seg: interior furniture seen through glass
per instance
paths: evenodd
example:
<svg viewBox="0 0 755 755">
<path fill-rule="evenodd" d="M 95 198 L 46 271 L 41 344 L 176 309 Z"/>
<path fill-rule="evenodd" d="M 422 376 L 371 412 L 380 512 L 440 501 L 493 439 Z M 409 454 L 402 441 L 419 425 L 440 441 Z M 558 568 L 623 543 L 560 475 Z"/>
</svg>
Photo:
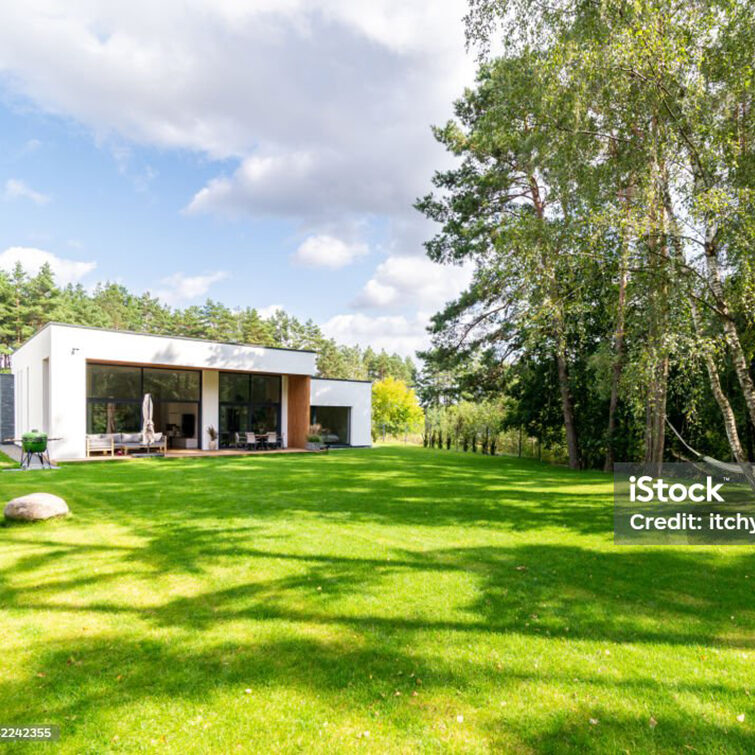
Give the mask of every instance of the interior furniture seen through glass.
<svg viewBox="0 0 755 755">
<path fill-rule="evenodd" d="M 141 407 L 145 393 L 151 393 L 153 401 L 153 419 L 156 432 L 165 433 L 172 448 L 199 448 L 199 406 L 201 390 L 201 376 L 199 371 L 135 366 L 88 363 L 87 368 L 87 433 L 135 433 L 141 431 L 142 423 Z"/>
<path fill-rule="evenodd" d="M 229 373 L 221 372 L 219 376 L 219 429 L 221 446 L 231 446 L 236 444 L 236 433 L 243 434 L 247 432 L 262 434 L 269 432 L 281 433 L 281 377 L 276 375 L 265 375 L 245 373 Z"/>
<path fill-rule="evenodd" d="M 323 441 L 326 445 L 350 445 L 349 431 L 350 425 L 350 407 L 339 407 L 311 406 L 311 423 L 321 425 Z"/>
</svg>

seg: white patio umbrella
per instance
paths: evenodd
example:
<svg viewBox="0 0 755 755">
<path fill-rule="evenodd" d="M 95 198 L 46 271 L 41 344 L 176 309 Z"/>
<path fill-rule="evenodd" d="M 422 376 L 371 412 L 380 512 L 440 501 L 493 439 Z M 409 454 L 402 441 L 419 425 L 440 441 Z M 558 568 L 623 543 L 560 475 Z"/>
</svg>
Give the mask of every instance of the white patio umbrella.
<svg viewBox="0 0 755 755">
<path fill-rule="evenodd" d="M 142 440 L 150 447 L 155 440 L 155 434 L 153 418 L 153 402 L 150 392 L 144 395 L 142 406 Z"/>
</svg>

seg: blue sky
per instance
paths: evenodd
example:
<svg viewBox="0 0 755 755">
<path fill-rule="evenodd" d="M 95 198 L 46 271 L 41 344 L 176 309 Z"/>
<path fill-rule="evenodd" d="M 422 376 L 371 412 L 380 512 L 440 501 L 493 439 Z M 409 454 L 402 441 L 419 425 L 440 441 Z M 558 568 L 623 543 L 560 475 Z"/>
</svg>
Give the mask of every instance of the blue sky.
<svg viewBox="0 0 755 755">
<path fill-rule="evenodd" d="M 209 296 L 232 306 L 281 307 L 302 318 L 313 318 L 337 340 L 411 352 L 424 344 L 427 318 L 466 284 L 470 271 L 438 267 L 425 259 L 421 243 L 434 231 L 410 206 L 414 197 L 428 190 L 432 170 L 449 163 L 428 128 L 449 118 L 453 99 L 472 78 L 473 64 L 463 49 L 462 3 L 324 0 L 168 1 L 158 7 L 146 2 L 61 4 L 45 0 L 29 0 L 0 10 L 0 266 L 9 267 L 18 258 L 31 270 L 48 259 L 63 282 L 119 281 L 136 291 L 151 290 L 176 307 L 200 302 Z"/>
</svg>

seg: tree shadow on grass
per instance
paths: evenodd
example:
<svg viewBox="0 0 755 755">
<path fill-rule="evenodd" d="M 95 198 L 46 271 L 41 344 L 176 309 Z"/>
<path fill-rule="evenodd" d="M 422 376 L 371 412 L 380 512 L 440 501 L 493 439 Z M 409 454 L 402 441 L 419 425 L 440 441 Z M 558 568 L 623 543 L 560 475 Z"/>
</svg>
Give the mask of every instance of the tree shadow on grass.
<svg viewBox="0 0 755 755">
<path fill-rule="evenodd" d="M 246 689 L 265 697 L 278 688 L 315 697 L 332 710 L 348 710 L 352 716 L 376 715 L 382 720 L 413 720 L 414 733 L 434 725 L 435 707 L 425 707 L 425 699 L 455 699 L 460 689 L 480 688 L 495 689 L 497 698 L 514 700 L 534 683 L 571 692 L 567 699 L 556 695 L 545 716 L 535 721 L 493 717 L 483 724 L 491 749 L 510 749 L 513 740 L 521 751 L 556 752 L 679 751 L 685 744 L 703 751 L 752 752 L 753 732 L 737 725 L 725 726 L 703 717 L 695 718 L 678 705 L 677 695 L 688 692 L 704 700 L 736 691 L 732 687 L 695 681 L 677 684 L 666 690 L 658 680 L 639 675 L 621 681 L 586 674 L 578 683 L 564 674 L 502 671 L 485 659 L 468 662 L 461 668 L 447 664 L 442 654 L 429 658 L 411 650 L 404 638 L 372 636 L 359 642 L 327 641 L 304 636 L 270 641 L 218 644 L 201 647 L 155 638 L 136 641 L 130 638 L 90 639 L 53 643 L 35 659 L 35 669 L 45 669 L 44 678 L 30 672 L 24 679 L 0 682 L 0 699 L 6 700 L 6 723 L 28 722 L 30 717 L 60 724 L 65 738 L 70 738 L 95 715 L 107 716 L 122 710 L 133 718 L 135 706 L 153 701 L 163 705 L 173 700 L 211 707 L 215 696 L 230 693 L 243 699 Z M 629 695 L 648 702 L 648 714 L 619 714 L 599 702 L 570 702 L 571 696 L 593 698 L 602 691 Z M 655 730 L 648 726 L 649 715 L 660 707 L 665 710 Z"/>
<path fill-rule="evenodd" d="M 37 651 L 34 660 L 49 676 L 0 683 L 0 696 L 22 711 L 91 718 L 100 705 L 113 710 L 155 697 L 201 700 L 221 690 L 268 685 L 306 690 L 334 704 L 346 698 L 353 706 L 398 705 L 382 697 L 396 667 L 412 668 L 430 690 L 460 689 L 488 682 L 516 694 L 517 684 L 569 683 L 555 673 L 528 677 L 508 667 L 503 679 L 488 662 L 451 667 L 442 657 L 422 658 L 412 651 L 425 637 L 440 637 L 437 646 L 482 644 L 506 635 L 538 642 L 553 640 L 748 649 L 755 646 L 751 577 L 755 579 L 755 556 L 741 549 L 611 548 L 606 541 L 611 525 L 605 475 L 583 475 L 491 458 L 384 451 L 325 456 L 153 462 L 65 469 L 49 480 L 72 502 L 76 519 L 54 525 L 0 533 L 2 548 L 19 556 L 3 570 L 0 599 L 10 617 L 96 613 L 113 620 L 113 639 L 67 640 Z M 636 735 L 630 720 L 583 731 L 585 721 L 554 703 L 557 714 L 548 724 L 514 731 L 520 748 L 559 752 L 559 747 L 645 750 L 655 746 L 645 729 Z M 675 682 L 673 693 L 655 679 L 584 679 L 591 688 L 667 696 L 686 690 L 701 698 L 732 693 L 721 673 L 715 683 Z M 273 642 L 210 645 L 205 636 L 226 626 L 249 626 L 249 634 L 280 632 L 298 636 Z M 145 608 L 127 595 L 162 574 L 191 576 L 190 596 L 155 590 Z M 697 740 L 747 751 L 745 734 L 700 721 Z M 491 535 L 537 531 L 561 527 L 565 543 L 506 540 L 505 548 L 490 544 Z M 341 521 L 362 525 L 362 548 L 320 540 Z M 395 526 L 385 546 L 369 542 L 372 526 Z M 453 547 L 454 532 L 467 534 L 476 526 L 475 546 Z M 445 583 L 454 586 L 444 608 L 432 600 Z M 438 527 L 449 527 L 448 547 L 438 547 Z M 312 639 L 312 633 L 349 638 L 331 643 Z M 410 532 L 417 547 L 400 547 L 403 532 Z M 684 716 L 666 722 L 681 737 Z M 120 539 L 108 542 L 108 526 Z M 132 640 L 135 626 L 145 639 Z M 300 539 L 311 526 L 312 540 Z M 68 680 L 68 695 L 58 690 Z M 403 591 L 389 592 L 398 581 Z"/>
<path fill-rule="evenodd" d="M 170 460 L 68 467 L 51 482 L 68 499 L 80 522 L 122 522 L 136 526 L 182 527 L 188 521 L 222 520 L 276 522 L 298 516 L 314 516 L 323 521 L 426 527 L 430 528 L 483 526 L 521 532 L 552 527 L 562 528 L 578 534 L 602 534 L 612 531 L 612 514 L 607 475 L 570 472 L 534 462 L 465 454 L 430 452 L 423 449 L 381 449 L 333 453 L 326 456 L 283 455 L 264 457 Z"/>
<path fill-rule="evenodd" d="M 388 562 L 365 559 L 342 559 L 325 556 L 292 556 L 308 565 L 308 571 L 292 580 L 245 584 L 166 604 L 153 613 L 154 620 L 163 625 L 201 620 L 200 604 L 213 606 L 204 619 L 214 622 L 243 619 L 280 620 L 345 625 L 358 628 L 381 626 L 390 631 L 435 631 L 513 633 L 542 637 L 555 636 L 576 640 L 683 645 L 695 644 L 749 649 L 755 647 L 755 613 L 750 582 L 742 577 L 755 571 L 755 555 L 746 554 L 723 566 L 701 554 L 658 550 L 624 553 L 608 553 L 573 547 L 547 545 L 506 548 L 479 548 L 432 551 Z M 460 605 L 471 618 L 462 620 L 429 619 L 414 611 L 408 601 L 406 616 L 344 613 L 338 606 L 308 600 L 315 584 L 326 585 L 326 595 L 362 594 L 391 575 L 412 571 L 418 588 L 426 588 L 441 573 L 474 573 L 476 584 L 473 598 Z M 259 552 L 252 557 L 286 559 L 286 554 Z"/>
<path fill-rule="evenodd" d="M 650 726 L 651 714 L 635 718 L 605 710 L 600 706 L 585 706 L 579 714 L 559 709 L 536 725 L 512 726 L 511 722 L 500 720 L 499 725 L 488 726 L 491 747 L 495 751 L 499 746 L 508 749 L 501 733 L 514 729 L 525 751 L 556 755 L 567 753 L 654 753 L 658 752 L 751 753 L 755 750 L 755 734 L 733 721 L 730 726 L 700 719 L 679 710 Z"/>
<path fill-rule="evenodd" d="M 755 647 L 755 620 L 751 583 L 744 575 L 755 574 L 755 555 L 746 553 L 722 563 L 714 554 L 663 549 L 606 552 L 570 546 L 526 545 L 504 548 L 486 547 L 407 552 L 402 557 L 385 560 L 234 547 L 212 553 L 215 560 L 224 554 L 241 562 L 252 579 L 175 598 L 147 608 L 112 600 L 91 599 L 76 608 L 55 598 L 59 591 L 97 582 L 97 575 L 41 587 L 30 595 L 6 585 L 1 589 L 6 605 L 49 611 L 80 611 L 130 615 L 161 627 L 203 628 L 231 621 L 287 621 L 403 632 L 442 631 L 523 635 L 609 642 L 720 646 L 747 649 Z M 343 603 L 354 596 L 385 595 L 382 586 L 398 576 L 423 593 L 441 577 L 472 574 L 474 583 L 450 598 L 449 619 L 425 616 L 421 603 L 415 606 L 409 593 L 394 599 L 385 612 L 346 611 Z M 161 550 L 157 565 L 162 569 L 171 569 Z M 149 579 L 152 570 L 144 569 L 132 576 Z M 124 558 L 144 559 L 142 548 Z M 400 616 L 394 614 L 398 600 L 406 607 Z M 117 575 L 103 575 L 102 580 L 117 580 Z M 183 555 L 179 548 L 177 567 L 182 565 Z"/>
<path fill-rule="evenodd" d="M 314 694 L 337 707 L 346 704 L 369 707 L 382 704 L 392 708 L 395 689 L 406 689 L 409 693 L 417 688 L 416 677 L 423 674 L 431 681 L 431 671 L 420 658 L 414 658 L 386 645 L 361 645 L 321 641 L 303 637 L 256 643 L 227 643 L 199 648 L 168 640 L 148 639 L 138 641 L 114 636 L 112 640 L 82 639 L 53 644 L 36 659 L 35 669 L 45 669 L 43 678 L 31 673 L 24 679 L 12 682 L 0 681 L 0 699 L 7 701 L 4 722 L 29 721 L 29 716 L 61 723 L 69 733 L 95 711 L 124 709 L 151 699 L 193 701 L 199 704 L 209 703 L 213 695 L 231 690 L 242 699 L 246 689 L 267 690 L 274 686 Z M 59 694 L 62 687 L 68 694 Z"/>
</svg>

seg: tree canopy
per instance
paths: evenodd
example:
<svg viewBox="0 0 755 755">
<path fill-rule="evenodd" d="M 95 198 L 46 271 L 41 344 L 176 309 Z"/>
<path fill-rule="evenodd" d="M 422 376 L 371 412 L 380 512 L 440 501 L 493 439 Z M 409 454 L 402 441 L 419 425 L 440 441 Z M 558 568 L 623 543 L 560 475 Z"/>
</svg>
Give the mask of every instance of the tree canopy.
<svg viewBox="0 0 755 755">
<path fill-rule="evenodd" d="M 10 274 L 0 271 L 0 360 L 0 368 L 8 369 L 10 353 L 50 321 L 159 334 L 185 336 L 220 341 L 317 351 L 317 370 L 321 377 L 365 380 L 392 377 L 414 384 L 416 370 L 412 360 L 399 355 L 357 346 L 344 346 L 325 336 L 319 326 L 311 320 L 303 322 L 281 310 L 263 318 L 253 306 L 235 310 L 209 298 L 203 305 L 193 305 L 182 309 L 170 307 L 148 293 L 136 295 L 120 284 L 108 283 L 98 285 L 90 292 L 80 285 L 57 286 L 49 266 L 43 265 L 36 275 L 29 276 L 19 262 Z"/>
<path fill-rule="evenodd" d="M 433 345 L 419 383 L 429 396 L 441 375 L 461 389 L 475 382 L 512 399 L 507 414 L 543 440 L 563 444 L 571 467 L 610 465 L 618 457 L 657 464 L 670 452 L 665 433 L 668 417 L 707 444 L 708 449 L 741 460 L 751 455 L 755 412 L 753 365 L 755 179 L 753 97 L 755 54 L 755 24 L 750 3 L 743 0 L 644 0 L 640 2 L 565 0 L 544 4 L 536 0 L 472 0 L 467 18 L 468 41 L 481 53 L 477 83 L 456 103 L 454 120 L 434 130 L 436 138 L 458 159 L 454 168 L 435 173 L 435 191 L 417 201 L 417 207 L 442 229 L 426 246 L 430 258 L 449 265 L 471 260 L 475 269 L 472 285 L 432 320 Z"/>
</svg>

